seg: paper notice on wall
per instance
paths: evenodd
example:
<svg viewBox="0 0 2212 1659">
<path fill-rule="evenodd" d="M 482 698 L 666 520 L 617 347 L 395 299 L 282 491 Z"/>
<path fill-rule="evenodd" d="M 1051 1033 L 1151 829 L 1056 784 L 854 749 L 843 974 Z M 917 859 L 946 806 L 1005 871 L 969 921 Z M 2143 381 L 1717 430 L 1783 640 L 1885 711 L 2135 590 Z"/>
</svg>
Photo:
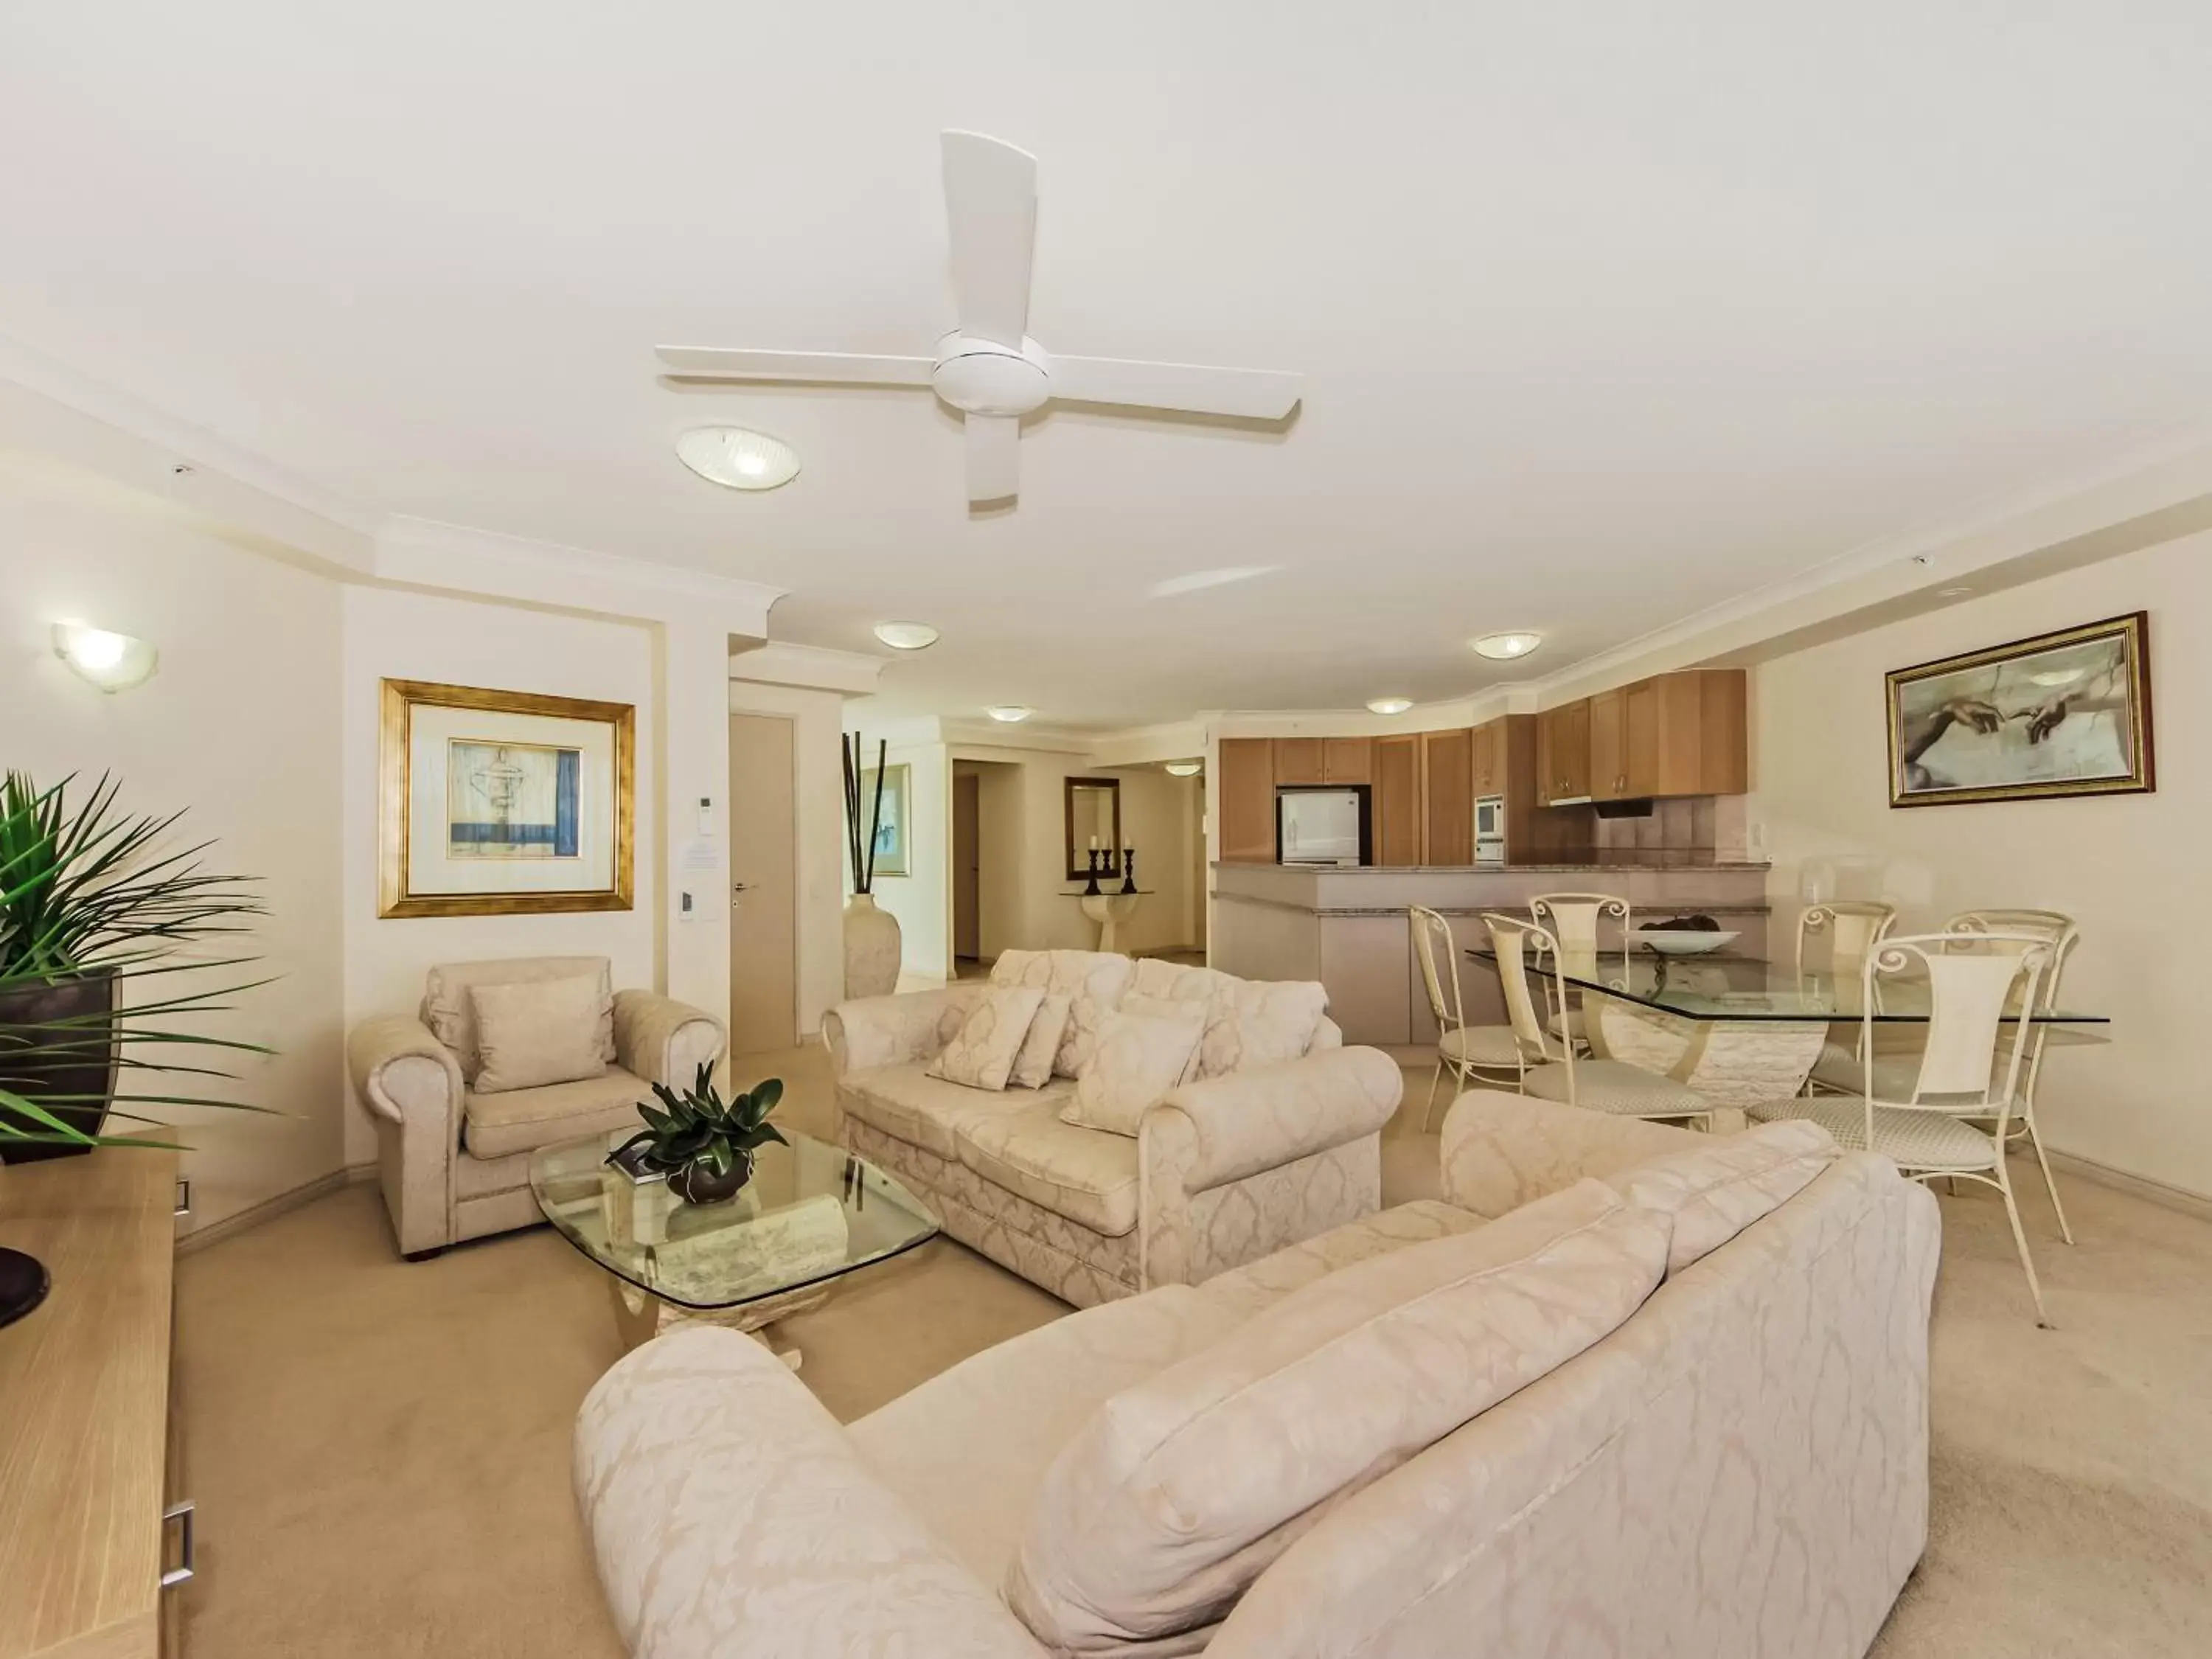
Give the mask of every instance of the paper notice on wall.
<svg viewBox="0 0 2212 1659">
<path fill-rule="evenodd" d="M 680 861 L 681 869 L 692 872 L 711 872 L 719 867 L 719 856 L 715 842 L 709 839 L 694 838 L 684 845 Z"/>
</svg>

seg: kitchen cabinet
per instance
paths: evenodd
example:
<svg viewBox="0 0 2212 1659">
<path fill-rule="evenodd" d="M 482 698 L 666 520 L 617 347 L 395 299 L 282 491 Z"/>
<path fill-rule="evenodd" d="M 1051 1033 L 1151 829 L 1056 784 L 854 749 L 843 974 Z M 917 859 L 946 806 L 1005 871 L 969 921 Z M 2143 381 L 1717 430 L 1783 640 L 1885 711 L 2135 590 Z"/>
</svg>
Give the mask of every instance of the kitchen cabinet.
<svg viewBox="0 0 2212 1659">
<path fill-rule="evenodd" d="M 1272 863 L 1277 859 L 1274 793 L 1276 781 L 1275 741 L 1268 738 L 1220 738 L 1215 786 L 1215 810 L 1218 815 L 1218 857 L 1222 861 Z"/>
<path fill-rule="evenodd" d="M 1465 866 L 1474 862 L 1474 830 L 1472 770 L 1472 732 L 1466 729 L 1420 733 L 1424 802 L 1424 832 L 1420 862 L 1431 866 Z"/>
<path fill-rule="evenodd" d="M 1421 864 L 1424 823 L 1420 738 L 1416 734 L 1376 738 L 1371 744 L 1371 855 L 1374 864 L 1385 866 L 1409 866 Z"/>
<path fill-rule="evenodd" d="M 1505 794 L 1508 770 L 1508 728 L 1506 719 L 1502 717 L 1474 728 L 1471 734 L 1471 791 L 1475 798 Z"/>
<path fill-rule="evenodd" d="M 1622 690 L 1617 689 L 1592 696 L 1588 701 L 1589 793 L 1595 799 L 1622 799 L 1626 793 L 1626 734 Z"/>
<path fill-rule="evenodd" d="M 1549 804 L 1587 799 L 1590 794 L 1590 702 L 1586 698 L 1546 711 L 1538 719 L 1539 782 L 1541 799 Z"/>
<path fill-rule="evenodd" d="M 1354 786 L 1371 783 L 1371 741 L 1364 738 L 1302 738 L 1273 739 L 1273 781 L 1278 787 Z"/>
</svg>

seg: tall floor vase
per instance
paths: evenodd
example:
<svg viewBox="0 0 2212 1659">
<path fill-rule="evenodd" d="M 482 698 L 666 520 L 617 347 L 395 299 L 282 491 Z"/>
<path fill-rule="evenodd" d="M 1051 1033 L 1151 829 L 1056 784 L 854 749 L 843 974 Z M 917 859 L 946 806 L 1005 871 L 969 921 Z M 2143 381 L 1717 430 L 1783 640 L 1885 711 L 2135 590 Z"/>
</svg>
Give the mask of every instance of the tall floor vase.
<svg viewBox="0 0 2212 1659">
<path fill-rule="evenodd" d="M 848 897 L 844 914 L 843 928 L 845 958 L 844 989 L 847 999 L 890 994 L 896 988 L 900 970 L 902 940 L 900 926 L 896 915 L 878 907 L 871 894 L 854 894 Z"/>
</svg>

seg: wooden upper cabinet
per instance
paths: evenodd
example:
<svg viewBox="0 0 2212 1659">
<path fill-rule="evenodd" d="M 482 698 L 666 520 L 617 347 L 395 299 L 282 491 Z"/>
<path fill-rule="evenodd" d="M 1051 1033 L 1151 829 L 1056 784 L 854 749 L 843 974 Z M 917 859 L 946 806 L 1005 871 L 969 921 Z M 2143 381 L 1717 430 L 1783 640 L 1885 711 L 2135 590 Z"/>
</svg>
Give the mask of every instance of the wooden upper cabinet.
<svg viewBox="0 0 2212 1659">
<path fill-rule="evenodd" d="M 1472 771 L 1472 732 L 1462 729 L 1420 733 L 1425 794 L 1425 830 L 1420 862 L 1438 866 L 1472 865 L 1474 856 L 1474 828 Z"/>
<path fill-rule="evenodd" d="M 1410 734 L 1376 738 L 1371 744 L 1371 842 L 1373 863 L 1385 866 L 1409 866 L 1421 864 L 1424 817 L 1419 737 Z"/>
<path fill-rule="evenodd" d="M 1588 702 L 1588 747 L 1589 784 L 1589 793 L 1597 800 L 1620 799 L 1628 795 L 1623 690 L 1613 690 L 1593 696 Z"/>
<path fill-rule="evenodd" d="M 1592 696 L 1584 705 L 1569 705 L 1544 715 L 1540 728 L 1540 778 L 1548 800 L 1584 793 L 1599 800 L 1742 793 L 1747 787 L 1745 675 L 1739 670 L 1702 670 L 1662 675 Z M 1575 775 L 1571 710 L 1584 708 L 1583 774 Z"/>
<path fill-rule="evenodd" d="M 1471 735 L 1471 790 L 1476 798 L 1504 794 L 1507 779 L 1507 725 L 1503 717 L 1473 729 Z"/>
<path fill-rule="evenodd" d="M 1586 699 L 1559 706 L 1540 715 L 1538 730 L 1539 783 L 1540 799 L 1547 803 L 1583 799 L 1591 795 L 1590 702 Z"/>
<path fill-rule="evenodd" d="M 1297 787 L 1370 784 L 1371 780 L 1371 741 L 1364 738 L 1303 738 L 1273 739 L 1273 781 L 1278 786 Z"/>
<path fill-rule="evenodd" d="M 1660 770 L 1660 683 L 1648 679 L 1626 688 L 1620 692 L 1622 733 L 1619 790 L 1622 799 L 1650 798 L 1662 793 Z"/>
<path fill-rule="evenodd" d="M 1317 738 L 1273 739 L 1273 781 L 1277 786 L 1316 786 L 1327 783 L 1324 740 Z"/>
<path fill-rule="evenodd" d="M 1268 738 L 1223 738 L 1219 740 L 1214 805 L 1219 817 L 1218 856 L 1223 862 L 1274 863 L 1277 859 L 1274 793 L 1276 778 L 1275 743 Z"/>
<path fill-rule="evenodd" d="M 1372 783 L 1372 741 L 1366 738 L 1329 738 L 1322 740 L 1325 781 L 1332 785 L 1364 785 Z"/>
</svg>

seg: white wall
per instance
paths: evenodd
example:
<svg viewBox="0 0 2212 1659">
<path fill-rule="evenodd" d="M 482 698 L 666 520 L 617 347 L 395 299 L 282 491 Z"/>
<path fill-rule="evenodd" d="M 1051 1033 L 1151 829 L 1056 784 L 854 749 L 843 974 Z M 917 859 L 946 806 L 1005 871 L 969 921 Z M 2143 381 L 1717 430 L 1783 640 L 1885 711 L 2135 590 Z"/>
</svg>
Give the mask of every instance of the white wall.
<svg viewBox="0 0 2212 1659">
<path fill-rule="evenodd" d="M 818 1030 L 822 1015 L 843 998 L 842 905 L 846 890 L 842 764 L 838 754 L 843 696 L 839 692 L 736 681 L 729 687 L 731 712 L 788 716 L 793 720 L 795 750 L 796 964 L 798 1037 L 804 1041 Z M 745 787 L 744 778 L 732 778 L 732 791 Z"/>
<path fill-rule="evenodd" d="M 283 1117 L 167 1109 L 184 1128 L 199 1226 L 337 1170 L 343 1163 L 340 900 L 339 605 L 334 584 L 233 545 L 161 504 L 51 465 L 0 457 L 0 766 L 27 769 L 46 784 L 76 771 L 86 785 L 110 769 L 124 781 L 118 806 L 137 815 L 189 809 L 181 832 L 216 841 L 209 868 L 258 876 L 269 913 L 245 944 L 278 982 L 241 995 L 236 1014 L 209 1017 L 204 1028 L 272 1045 L 274 1058 L 237 1057 L 238 1082 L 209 1084 L 204 1091 L 278 1109 Z M 51 624 L 66 617 L 149 638 L 161 653 L 156 676 L 135 690 L 106 695 L 73 675 L 51 651 Z"/>
<path fill-rule="evenodd" d="M 951 755 L 946 744 L 939 743 L 890 746 L 884 765 L 908 767 L 909 874 L 902 878 L 877 872 L 874 893 L 878 904 L 897 917 L 901 924 L 902 975 L 915 981 L 948 981 L 953 972 L 951 923 Z M 864 740 L 865 764 L 872 769 L 877 757 L 873 740 Z M 849 855 L 840 857 L 847 890 L 850 890 Z"/>
<path fill-rule="evenodd" d="M 343 589 L 343 688 L 342 720 L 344 933 L 343 1020 L 347 1026 L 374 1012 L 411 1012 L 420 1001 L 426 969 L 436 963 L 491 957 L 568 954 L 607 956 L 617 987 L 648 987 L 657 983 L 662 860 L 654 730 L 655 637 L 646 626 L 536 611 L 413 592 L 352 586 Z M 378 918 L 378 757 L 380 681 L 386 678 L 416 679 L 633 703 L 637 708 L 636 903 L 631 910 L 520 916 Z M 374 1129 L 357 1103 L 348 1115 L 346 1152 L 349 1163 L 368 1163 L 375 1157 Z M 726 770 L 726 714 L 721 735 Z"/>
<path fill-rule="evenodd" d="M 2202 1062 L 2203 940 L 2212 934 L 2212 881 L 2207 878 L 2204 833 L 2212 815 L 2212 536 L 2196 535 L 1765 663 L 1753 675 L 1753 835 L 1763 831 L 1771 854 L 1777 950 L 1785 950 L 1808 881 L 1836 880 L 1841 896 L 1882 897 L 1902 907 L 1905 927 L 1931 927 L 1953 911 L 1977 906 L 2059 909 L 2078 919 L 2083 939 L 2064 980 L 2065 1001 L 2114 1016 L 2109 1048 L 2052 1048 L 2039 1112 L 2051 1146 L 2136 1176 L 2212 1197 L 2212 1105 Z M 1892 810 L 1887 804 L 1884 674 L 1886 671 L 2139 609 L 2148 610 L 2158 784 L 2154 794 Z"/>
</svg>

